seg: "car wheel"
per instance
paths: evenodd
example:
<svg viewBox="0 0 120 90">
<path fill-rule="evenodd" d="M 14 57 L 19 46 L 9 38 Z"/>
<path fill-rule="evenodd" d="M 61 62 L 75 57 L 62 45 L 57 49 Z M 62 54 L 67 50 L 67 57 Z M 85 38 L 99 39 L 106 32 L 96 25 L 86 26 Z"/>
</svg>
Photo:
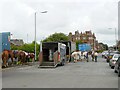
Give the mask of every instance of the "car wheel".
<svg viewBox="0 0 120 90">
<path fill-rule="evenodd" d="M 111 66 L 111 69 L 114 69 L 114 66 Z"/>
<path fill-rule="evenodd" d="M 61 65 L 62 66 L 64 66 L 64 60 L 62 60 Z"/>
<path fill-rule="evenodd" d="M 110 62 L 109 65 L 111 68 Z"/>
<path fill-rule="evenodd" d="M 107 63 L 109 63 L 109 60 L 106 60 Z"/>
<path fill-rule="evenodd" d="M 118 77 L 120 77 L 120 70 L 119 68 Z"/>
<path fill-rule="evenodd" d="M 118 73 L 116 72 L 118 71 L 114 70 L 115 73 Z"/>
</svg>

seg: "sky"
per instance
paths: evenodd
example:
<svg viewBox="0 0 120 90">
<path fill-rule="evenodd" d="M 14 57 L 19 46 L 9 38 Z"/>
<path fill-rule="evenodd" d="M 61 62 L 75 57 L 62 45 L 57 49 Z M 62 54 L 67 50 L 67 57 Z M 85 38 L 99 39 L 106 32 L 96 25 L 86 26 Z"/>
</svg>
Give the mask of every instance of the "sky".
<svg viewBox="0 0 120 90">
<path fill-rule="evenodd" d="M 36 24 L 37 36 L 37 40 L 38 42 L 43 39 L 56 32 L 58 33 L 61 32 L 66 34 L 67 35 L 71 32 L 74 34 L 77 29 L 79 32 L 83 32 L 91 30 L 93 32 L 94 32 L 98 41 L 109 45 L 110 46 L 115 45 L 115 27 L 118 32 L 118 1 L 120 0 L 0 0 L 0 32 L 11 32 L 12 36 L 10 37 L 13 39 L 23 39 L 25 43 L 29 43 L 33 41 L 35 36 L 35 12 L 37 13 L 36 16 Z M 49 11 L 46 13 L 40 13 L 44 11 Z M 118 37 L 117 32 L 116 35 Z"/>
</svg>

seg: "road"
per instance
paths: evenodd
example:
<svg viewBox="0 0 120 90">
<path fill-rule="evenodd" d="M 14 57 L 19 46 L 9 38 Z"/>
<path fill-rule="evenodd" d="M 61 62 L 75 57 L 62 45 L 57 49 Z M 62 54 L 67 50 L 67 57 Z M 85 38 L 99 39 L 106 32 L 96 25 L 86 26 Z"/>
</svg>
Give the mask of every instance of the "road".
<svg viewBox="0 0 120 90">
<path fill-rule="evenodd" d="M 2 87 L 5 88 L 118 88 L 118 79 L 117 74 L 114 73 L 114 70 L 110 69 L 109 65 L 106 62 L 106 61 L 99 56 L 98 61 L 99 62 L 92 62 L 91 60 L 88 62 L 85 61 L 81 62 L 73 63 L 69 63 L 64 66 L 59 67 L 55 68 L 38 68 L 38 65 L 23 67 L 16 68 L 3 70 L 2 77 Z"/>
</svg>

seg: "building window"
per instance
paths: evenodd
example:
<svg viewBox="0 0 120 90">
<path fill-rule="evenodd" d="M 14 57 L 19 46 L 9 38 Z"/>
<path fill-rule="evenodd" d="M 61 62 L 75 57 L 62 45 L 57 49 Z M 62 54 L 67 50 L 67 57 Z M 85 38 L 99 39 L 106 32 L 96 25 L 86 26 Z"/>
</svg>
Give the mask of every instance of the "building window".
<svg viewBox="0 0 120 90">
<path fill-rule="evenodd" d="M 83 37 L 83 40 L 87 39 L 85 38 L 87 37 Z"/>
<path fill-rule="evenodd" d="M 73 37 L 72 40 L 73 41 L 74 41 Z"/>
<path fill-rule="evenodd" d="M 89 37 L 89 40 L 92 40 L 93 38 L 94 37 Z"/>
</svg>

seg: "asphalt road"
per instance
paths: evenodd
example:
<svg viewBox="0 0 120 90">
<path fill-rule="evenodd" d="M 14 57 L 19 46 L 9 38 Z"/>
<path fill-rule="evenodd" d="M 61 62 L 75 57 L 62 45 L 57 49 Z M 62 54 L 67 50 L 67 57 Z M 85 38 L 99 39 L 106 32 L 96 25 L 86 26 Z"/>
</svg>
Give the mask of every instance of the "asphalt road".
<svg viewBox="0 0 120 90">
<path fill-rule="evenodd" d="M 73 63 L 69 63 L 64 66 L 62 66 L 55 68 L 38 68 L 38 65 L 21 67 L 11 68 L 13 69 L 7 69 L 3 70 L 2 77 L 2 87 L 5 88 L 118 88 L 118 79 L 117 74 L 114 73 L 114 70 L 111 69 L 106 61 L 100 57 L 98 58 L 98 62 L 92 62 L 91 60 L 88 62 L 84 61 L 82 62 Z"/>
</svg>

